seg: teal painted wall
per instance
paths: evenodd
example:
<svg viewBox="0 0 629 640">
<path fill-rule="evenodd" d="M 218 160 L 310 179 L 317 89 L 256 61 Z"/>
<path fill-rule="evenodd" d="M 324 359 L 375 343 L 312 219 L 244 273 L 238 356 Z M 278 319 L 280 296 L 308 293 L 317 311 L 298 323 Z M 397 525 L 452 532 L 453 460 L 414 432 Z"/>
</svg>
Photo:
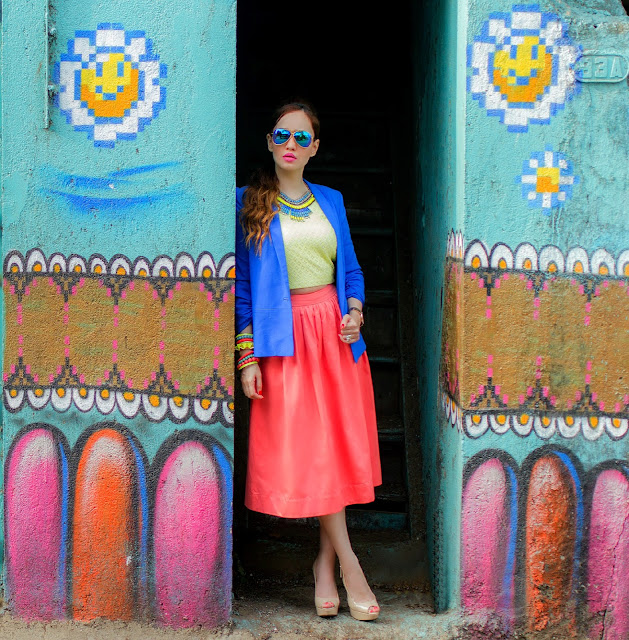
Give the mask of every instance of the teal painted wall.
<svg viewBox="0 0 629 640">
<path fill-rule="evenodd" d="M 2 188 L 4 287 L 3 373 L 4 529 L 4 581 L 6 602 L 14 615 L 30 619 L 105 617 L 153 621 L 172 627 L 221 624 L 229 617 L 231 590 L 231 521 L 233 434 L 233 276 L 235 141 L 235 1 L 199 0 L 174 9 L 170 2 L 114 2 L 3 3 L 2 48 Z M 46 5 L 50 3 L 48 51 L 44 34 Z M 50 99 L 46 90 L 46 68 L 52 84 Z"/>
<path fill-rule="evenodd" d="M 428 545 L 437 610 L 450 608 L 458 604 L 458 534 L 460 523 L 460 490 L 461 440 L 438 410 L 438 383 L 446 243 L 450 229 L 460 229 L 464 216 L 463 181 L 465 149 L 463 131 L 465 116 L 464 84 L 465 70 L 463 62 L 466 9 L 461 3 L 444 1 L 418 7 L 414 16 L 416 35 L 414 57 L 416 64 L 414 103 L 417 109 L 416 116 L 418 159 L 416 170 L 417 186 L 415 277 L 419 382 L 427 514 Z"/>
<path fill-rule="evenodd" d="M 576 83 L 557 95 L 555 115 L 551 115 L 547 124 L 529 124 L 526 131 L 509 132 L 498 116 L 489 116 L 468 91 L 465 185 L 465 225 L 474 227 L 475 235 L 467 234 L 467 239 L 481 238 L 489 248 L 499 241 L 515 248 L 520 242 L 529 242 L 539 248 L 551 243 L 565 251 L 579 245 L 590 251 L 601 248 L 616 254 L 627 248 L 626 205 L 626 186 L 629 179 L 626 140 L 627 104 L 626 82 L 610 83 Z M 594 13 L 576 3 L 548 3 L 541 4 L 544 13 L 557 15 L 565 25 L 570 43 L 562 54 L 567 60 L 580 52 L 615 52 L 626 55 L 627 39 L 626 18 L 620 2 L 608 2 L 608 6 L 621 9 L 610 15 L 602 12 Z M 518 185 L 523 163 L 533 152 L 545 150 L 546 145 L 551 145 L 554 151 L 565 154 L 579 180 L 574 186 L 571 197 L 562 207 L 547 209 L 530 208 Z M 489 3 L 470 1 L 469 42 L 479 33 L 490 12 L 510 12 L 511 3 Z M 545 109 L 529 109 L 532 119 L 545 117 Z"/>
<path fill-rule="evenodd" d="M 24 252 L 36 245 L 48 255 L 55 251 L 89 256 L 93 252 L 153 257 L 166 252 L 173 256 L 180 252 L 198 253 L 210 247 L 218 258 L 232 251 L 232 219 L 224 213 L 231 208 L 234 158 L 233 140 L 234 114 L 234 2 L 195 2 L 174 11 L 169 4 L 140 1 L 131 7 L 122 2 L 74 4 L 55 7 L 51 18 L 57 30 L 50 56 L 51 71 L 77 30 L 95 29 L 99 23 L 120 23 L 129 30 L 143 30 L 168 71 L 161 83 L 166 90 L 165 106 L 134 140 L 118 141 L 113 149 L 96 147 L 86 134 L 75 132 L 57 108 L 51 108 L 51 128 L 43 130 L 45 98 L 44 79 L 44 38 L 31 37 L 27 48 L 23 38 L 7 37 L 4 42 L 4 61 L 19 61 L 20 74 L 5 74 L 5 117 L 20 113 L 4 136 L 5 158 L 5 233 L 10 247 Z M 7 33 L 14 21 L 17 33 L 42 34 L 44 2 L 34 2 L 21 9 L 4 6 L 4 28 Z M 164 166 L 112 187 L 108 185 L 66 185 L 72 175 L 99 179 L 126 168 L 155 165 Z M 129 200 L 95 211 L 89 207 L 113 195 Z M 43 226 L 35 212 L 56 211 Z M 82 201 L 78 195 L 89 195 L 92 199 Z"/>
<path fill-rule="evenodd" d="M 3 150 L 2 141 L 2 109 L 1 107 L 3 94 L 2 91 L 2 75 L 0 72 L 0 163 L 2 163 Z M 3 514 L 0 514 L 0 558 L 4 558 L 4 521 Z M 2 20 L 1 3 L 0 5 L 0 66 L 2 63 L 2 44 L 4 32 L 2 28 Z M 0 334 L 4 335 L 4 307 L 0 304 Z M 2 200 L 0 197 L 0 245 L 2 240 Z M 4 349 L 3 341 L 0 339 L 0 361 L 3 361 Z M 0 460 L 4 460 L 4 450 L 3 443 L 0 441 Z M 3 589 L 4 585 L 3 574 L 0 571 L 0 585 Z M 4 426 L 3 417 L 3 409 L 0 404 L 0 419 Z M 0 489 L 4 490 L 3 478 L 0 478 Z"/>
<path fill-rule="evenodd" d="M 453 227 L 463 237 L 452 236 L 447 252 L 440 368 L 441 412 L 454 425 L 446 440 L 460 447 L 461 503 L 459 548 L 444 563 L 460 577 L 460 605 L 486 633 L 561 627 L 566 634 L 580 632 L 622 639 L 629 633 L 629 610 L 625 601 L 629 539 L 623 525 L 629 515 L 628 439 L 629 413 L 626 355 L 629 349 L 629 216 L 629 94 L 625 72 L 629 63 L 629 20 L 620 2 L 546 2 L 541 5 L 479 2 L 467 2 L 465 124 L 455 130 L 464 143 L 463 205 Z M 437 581 L 437 603 L 451 602 Z M 586 82 L 589 68 L 600 82 Z M 445 511 L 447 497 L 437 496 Z"/>
</svg>

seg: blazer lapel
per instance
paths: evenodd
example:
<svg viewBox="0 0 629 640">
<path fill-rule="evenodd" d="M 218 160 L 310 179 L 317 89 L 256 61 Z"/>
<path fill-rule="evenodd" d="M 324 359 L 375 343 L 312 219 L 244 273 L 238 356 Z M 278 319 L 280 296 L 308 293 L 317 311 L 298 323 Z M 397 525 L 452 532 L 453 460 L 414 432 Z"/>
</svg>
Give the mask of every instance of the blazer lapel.
<svg viewBox="0 0 629 640">
<path fill-rule="evenodd" d="M 276 253 L 282 272 L 286 272 L 286 264 L 285 253 L 280 221 L 278 212 L 272 220 L 270 224 L 270 233 L 272 244 Z"/>
</svg>

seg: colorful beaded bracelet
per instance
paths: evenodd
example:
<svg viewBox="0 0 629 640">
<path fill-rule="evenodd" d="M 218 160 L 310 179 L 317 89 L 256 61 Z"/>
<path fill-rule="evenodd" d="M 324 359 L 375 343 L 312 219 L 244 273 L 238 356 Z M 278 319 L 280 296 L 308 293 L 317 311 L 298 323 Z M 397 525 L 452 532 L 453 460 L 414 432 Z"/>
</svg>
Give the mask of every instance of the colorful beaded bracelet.
<svg viewBox="0 0 629 640">
<path fill-rule="evenodd" d="M 237 370 L 241 370 L 248 366 L 259 362 L 259 359 L 255 356 L 253 352 L 251 352 L 240 357 L 237 362 Z"/>
<path fill-rule="evenodd" d="M 236 336 L 235 349 L 238 351 L 249 349 L 253 349 L 253 334 L 249 333 L 241 333 Z"/>
</svg>

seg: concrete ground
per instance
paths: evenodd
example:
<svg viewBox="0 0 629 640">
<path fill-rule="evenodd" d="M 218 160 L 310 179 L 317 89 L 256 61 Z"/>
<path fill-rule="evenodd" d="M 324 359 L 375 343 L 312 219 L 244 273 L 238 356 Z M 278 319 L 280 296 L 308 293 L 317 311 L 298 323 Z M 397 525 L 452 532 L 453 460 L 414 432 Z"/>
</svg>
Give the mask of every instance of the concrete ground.
<svg viewBox="0 0 629 640">
<path fill-rule="evenodd" d="M 469 620 L 461 627 L 461 617 L 454 613 L 432 614 L 430 595 L 416 591 L 401 591 L 374 589 L 382 609 L 379 619 L 373 622 L 359 622 L 352 619 L 341 593 L 341 609 L 337 618 L 321 619 L 314 613 L 312 586 L 271 583 L 267 586 L 259 585 L 255 590 L 248 590 L 247 596 L 234 600 L 232 622 L 222 628 L 211 630 L 198 628 L 174 631 L 140 624 L 99 620 L 86 624 L 73 622 L 29 623 L 11 618 L 8 614 L 0 615 L 0 640 L 215 640 L 221 638 L 232 640 L 506 640 L 564 640 L 575 637 L 567 630 L 558 629 L 537 634 L 511 635 L 492 628 L 491 624 L 475 625 Z"/>
<path fill-rule="evenodd" d="M 341 594 L 341 610 L 336 618 L 323 619 L 316 616 L 312 601 L 313 591 L 311 585 L 282 587 L 271 584 L 234 601 L 232 622 L 223 628 L 215 630 L 192 629 L 180 631 L 165 630 L 145 625 L 100 620 L 87 624 L 71 622 L 29 623 L 14 619 L 7 614 L 0 616 L 0 640 L 213 640 L 218 637 L 233 640 L 294 640 L 309 639 L 332 640 L 449 640 L 456 637 L 453 633 L 454 614 L 431 614 L 430 596 L 414 591 L 395 591 L 375 590 L 383 611 L 376 622 L 359 622 L 352 619 Z"/>
</svg>

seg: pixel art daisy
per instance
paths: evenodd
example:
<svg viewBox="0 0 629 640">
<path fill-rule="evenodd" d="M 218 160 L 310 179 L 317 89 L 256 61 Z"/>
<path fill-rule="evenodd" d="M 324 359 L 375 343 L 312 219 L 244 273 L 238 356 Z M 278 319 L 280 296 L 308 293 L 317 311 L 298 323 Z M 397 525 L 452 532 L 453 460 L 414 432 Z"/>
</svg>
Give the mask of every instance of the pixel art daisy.
<svg viewBox="0 0 629 640">
<path fill-rule="evenodd" d="M 490 116 L 498 116 L 510 132 L 526 132 L 530 124 L 546 124 L 577 90 L 576 77 L 574 66 L 580 51 L 567 34 L 567 27 L 556 14 L 540 11 L 538 5 L 514 5 L 511 12 L 492 12 L 488 21 L 484 22 L 480 33 L 468 47 L 468 66 L 472 73 L 467 77 L 469 91 Z"/>
<path fill-rule="evenodd" d="M 119 24 L 98 24 L 97 30 L 75 32 L 75 37 L 68 42 L 67 53 L 62 54 L 60 60 L 55 66 L 55 80 L 60 85 L 56 103 L 69 124 L 77 131 L 85 131 L 96 146 L 114 147 L 116 141 L 135 138 L 140 131 L 157 116 L 166 103 L 166 90 L 159 81 L 166 76 L 166 65 L 159 62 L 159 56 L 153 53 L 151 40 L 146 37 L 144 31 L 127 31 Z"/>
<path fill-rule="evenodd" d="M 572 164 L 563 153 L 553 151 L 551 146 L 546 146 L 544 151 L 532 153 L 529 159 L 524 162 L 522 173 L 518 180 L 522 187 L 522 196 L 532 208 L 541 208 L 544 214 L 550 215 L 552 208 L 564 205 L 572 196 L 572 186 L 579 183 L 579 177 L 574 175 L 574 169 Z"/>
</svg>

